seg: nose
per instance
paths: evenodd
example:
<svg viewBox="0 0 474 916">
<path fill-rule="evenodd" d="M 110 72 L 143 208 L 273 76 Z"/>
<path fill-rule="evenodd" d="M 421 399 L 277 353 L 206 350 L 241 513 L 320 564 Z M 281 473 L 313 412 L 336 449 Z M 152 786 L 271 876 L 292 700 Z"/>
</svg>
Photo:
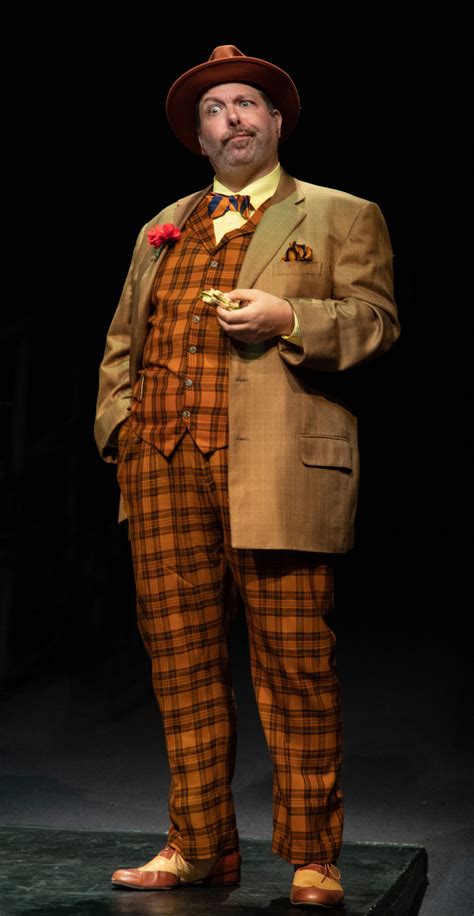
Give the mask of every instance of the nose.
<svg viewBox="0 0 474 916">
<path fill-rule="evenodd" d="M 232 126 L 240 123 L 240 112 L 238 108 L 234 106 L 229 106 L 227 110 L 228 122 L 230 126 Z"/>
</svg>

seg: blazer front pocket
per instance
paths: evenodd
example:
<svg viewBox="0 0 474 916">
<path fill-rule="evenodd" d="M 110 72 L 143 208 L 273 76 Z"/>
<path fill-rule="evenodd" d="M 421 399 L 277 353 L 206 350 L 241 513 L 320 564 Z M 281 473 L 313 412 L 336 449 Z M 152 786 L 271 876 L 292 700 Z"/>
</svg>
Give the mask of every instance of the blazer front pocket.
<svg viewBox="0 0 474 916">
<path fill-rule="evenodd" d="M 339 470 L 345 472 L 352 472 L 353 465 L 351 444 L 345 437 L 316 436 L 307 436 L 303 435 L 298 437 L 300 457 L 304 465 L 316 467 Z"/>
<path fill-rule="evenodd" d="M 357 501 L 358 477 L 350 441 L 346 437 L 328 436 L 310 436 L 300 435 L 298 439 L 299 456 L 302 463 L 302 488 L 305 495 L 305 508 L 310 504 L 314 524 L 320 526 L 329 544 L 350 546 L 353 539 L 353 528 Z M 341 547 L 336 547 L 336 553 Z"/>
</svg>

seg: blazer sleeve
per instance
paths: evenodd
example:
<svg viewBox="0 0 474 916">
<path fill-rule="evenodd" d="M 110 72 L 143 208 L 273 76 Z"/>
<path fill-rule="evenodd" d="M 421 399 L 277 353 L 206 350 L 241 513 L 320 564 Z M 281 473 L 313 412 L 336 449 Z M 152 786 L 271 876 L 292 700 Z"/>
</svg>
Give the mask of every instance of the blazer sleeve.
<svg viewBox="0 0 474 916">
<path fill-rule="evenodd" d="M 130 355 L 132 308 L 132 296 L 136 259 L 137 254 L 141 246 L 147 225 L 141 229 L 136 241 L 130 265 L 117 308 L 107 333 L 105 350 L 99 371 L 99 387 L 94 428 L 94 437 L 102 458 L 108 462 L 117 463 L 117 435 L 119 427 L 129 414 L 132 396 L 130 381 Z"/>
<path fill-rule="evenodd" d="M 297 347 L 281 338 L 278 342 L 281 357 L 289 365 L 328 371 L 342 370 L 382 354 L 390 348 L 400 335 L 397 307 L 394 300 L 393 253 L 387 226 L 378 204 L 368 201 L 358 211 L 341 246 L 334 263 L 332 279 L 332 298 L 321 299 L 307 298 L 287 298 L 298 317 L 302 338 Z"/>
</svg>

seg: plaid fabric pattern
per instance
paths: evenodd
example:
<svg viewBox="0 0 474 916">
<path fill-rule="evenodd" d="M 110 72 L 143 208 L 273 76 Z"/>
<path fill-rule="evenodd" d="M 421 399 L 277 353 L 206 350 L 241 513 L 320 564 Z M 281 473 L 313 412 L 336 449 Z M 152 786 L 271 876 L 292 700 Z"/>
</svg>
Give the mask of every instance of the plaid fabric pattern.
<svg viewBox="0 0 474 916">
<path fill-rule="evenodd" d="M 179 240 L 168 252 L 159 267 L 153 290 L 154 312 L 150 319 L 150 329 L 144 349 L 142 370 L 134 392 L 136 399 L 132 403 L 132 424 L 137 434 L 166 455 L 170 455 L 187 428 L 200 449 L 205 452 L 228 444 L 228 367 L 229 341 L 217 322 L 214 305 L 204 303 L 199 297 L 200 290 L 215 287 L 227 293 L 236 287 L 242 262 L 253 234 L 272 198 L 266 200 L 244 225 L 227 233 L 216 243 L 213 222 L 207 211 L 207 202 L 205 197 L 186 222 Z"/>
<path fill-rule="evenodd" d="M 151 660 L 154 690 L 162 714 L 171 775 L 168 842 L 189 858 L 204 858 L 238 847 L 239 840 L 231 787 L 236 755 L 236 699 L 233 691 L 226 636 L 230 616 L 225 598 L 225 571 L 230 570 L 244 601 L 249 636 L 252 679 L 260 717 L 273 765 L 273 852 L 293 863 L 337 861 L 342 842 L 343 796 L 338 784 L 343 751 L 340 688 L 335 665 L 335 636 L 324 618 L 333 605 L 333 559 L 330 555 L 299 552 L 237 550 L 230 547 L 227 470 L 227 447 L 205 455 L 186 434 L 170 459 L 136 435 L 129 419 L 119 431 L 118 481 L 126 503 L 136 582 L 138 627 Z"/>
</svg>

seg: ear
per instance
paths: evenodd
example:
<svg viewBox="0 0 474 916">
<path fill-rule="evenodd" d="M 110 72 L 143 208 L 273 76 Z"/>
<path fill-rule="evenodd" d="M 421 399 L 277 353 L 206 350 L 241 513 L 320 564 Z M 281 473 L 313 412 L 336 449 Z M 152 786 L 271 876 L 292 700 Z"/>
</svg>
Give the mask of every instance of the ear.
<svg viewBox="0 0 474 916">
<path fill-rule="evenodd" d="M 206 157 L 207 153 L 205 151 L 205 149 L 200 130 L 197 130 L 197 135 L 201 149 L 201 154 Z"/>
<path fill-rule="evenodd" d="M 275 109 L 273 113 L 273 115 L 277 129 L 277 135 L 279 139 L 281 137 L 282 117 L 282 116 L 279 110 Z"/>
</svg>

